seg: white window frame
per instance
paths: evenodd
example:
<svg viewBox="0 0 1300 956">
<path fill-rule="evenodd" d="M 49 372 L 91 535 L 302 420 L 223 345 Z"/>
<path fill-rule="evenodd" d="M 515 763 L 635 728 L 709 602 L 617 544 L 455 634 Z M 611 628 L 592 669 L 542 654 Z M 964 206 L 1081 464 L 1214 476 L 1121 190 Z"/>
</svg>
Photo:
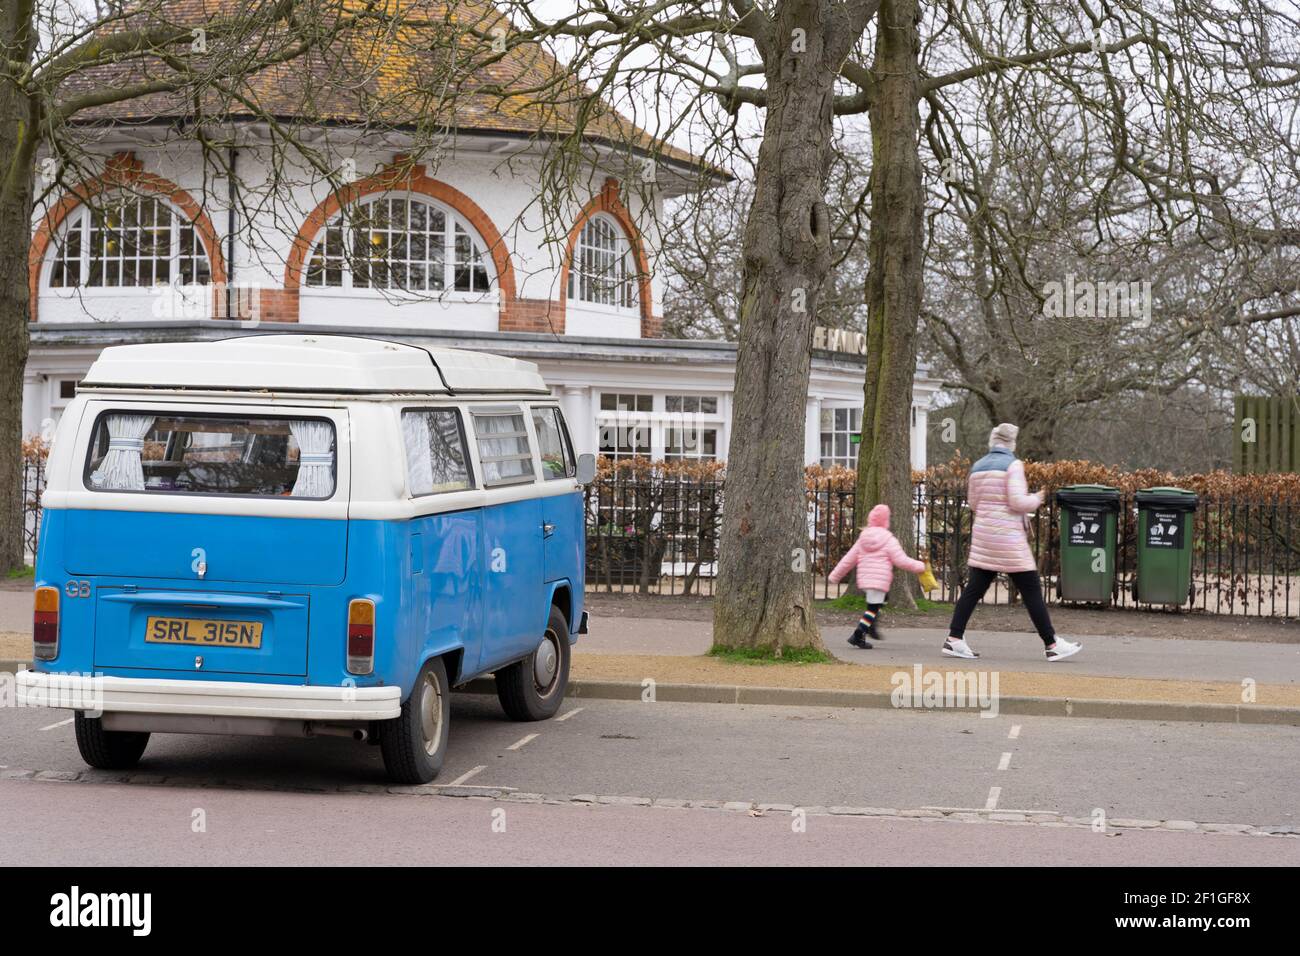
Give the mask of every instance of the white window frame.
<svg viewBox="0 0 1300 956">
<path fill-rule="evenodd" d="M 857 467 L 861 444 L 854 445 L 851 440 L 852 434 L 861 434 L 861 407 L 852 405 L 823 405 L 820 411 L 818 422 L 818 463 L 823 467 L 831 467 L 840 466 L 852 469 Z M 848 452 L 848 462 L 841 461 L 834 451 L 834 436 L 844 433 Z M 848 426 L 846 430 L 839 430 L 834 420 L 838 411 L 847 413 Z M 831 436 L 831 455 L 822 454 L 823 440 L 827 435 Z M 823 428 L 820 415 L 830 414 L 832 425 L 829 431 Z M 858 429 L 853 428 L 854 411 L 859 417 Z"/>
<path fill-rule="evenodd" d="M 199 233 L 197 224 L 169 200 L 160 195 L 118 191 L 98 196 L 89 203 L 81 203 L 66 217 L 48 251 L 42 272 L 41 291 L 59 295 L 134 294 L 149 294 L 154 290 L 170 287 L 209 288 L 212 283 L 212 265 L 208 250 Z M 169 241 L 167 257 L 117 256 L 119 284 L 90 284 L 92 220 L 96 212 L 127 201 L 154 203 L 169 214 Z M 79 280 L 76 284 L 52 285 L 52 279 L 70 233 L 75 230 L 80 233 L 80 252 L 77 265 Z M 126 261 L 147 262 L 167 262 L 169 275 L 167 282 L 121 284 L 120 279 Z M 193 259 L 197 267 L 200 261 L 206 264 L 206 280 L 192 283 L 180 282 L 181 259 Z M 188 254 L 182 247 L 182 231 L 188 227 L 195 250 Z M 105 275 L 111 258 L 101 257 Z"/>
<path fill-rule="evenodd" d="M 596 453 L 615 461 L 643 457 L 654 459 L 656 432 L 654 420 L 654 410 L 661 402 L 660 396 L 652 391 L 617 388 L 598 391 L 594 398 L 596 414 Z M 602 433 L 606 427 L 644 429 L 649 438 L 645 454 L 615 452 L 611 454 L 602 450 Z M 601 408 L 605 395 L 630 396 L 635 398 L 650 397 L 650 411 L 619 409 L 608 410 Z"/>
<path fill-rule="evenodd" d="M 698 422 L 689 426 L 667 422 L 663 427 L 664 460 L 691 461 L 718 461 L 721 450 L 721 425 L 710 422 Z M 684 447 L 680 454 L 669 449 L 668 439 L 670 430 L 676 430 L 684 435 L 689 432 L 696 435 L 696 448 L 692 451 Z M 708 431 L 714 432 L 714 452 L 710 455 L 704 453 L 701 433 Z"/>
<path fill-rule="evenodd" d="M 570 258 L 566 298 L 586 309 L 600 310 L 622 315 L 634 314 L 640 311 L 640 271 L 632 242 L 620 223 L 608 213 L 595 213 L 584 220 L 579 230 Z M 612 280 L 595 271 L 582 267 L 590 258 L 609 255 L 617 274 Z M 614 302 L 605 302 L 584 294 L 584 280 L 589 280 L 591 286 L 607 284 L 613 287 Z M 588 239 L 588 230 L 603 227 L 609 229 L 612 247 L 592 246 Z"/>
<path fill-rule="evenodd" d="M 729 395 L 721 391 L 709 391 L 657 388 L 649 389 L 620 386 L 597 390 L 593 398 L 596 433 L 595 452 L 616 461 L 635 457 L 627 454 L 610 455 L 601 450 L 601 433 L 607 427 L 636 427 L 645 429 L 649 434 L 649 448 L 643 457 L 656 461 L 668 459 L 667 434 L 669 428 L 685 431 L 710 430 L 716 431 L 716 452 L 712 458 L 697 454 L 675 456 L 681 460 L 711 461 L 725 458 L 729 429 L 728 417 Z M 604 410 L 600 406 L 605 395 L 650 396 L 651 411 Z M 716 398 L 716 412 L 667 412 L 668 398 L 675 396 L 686 398 Z"/>
<path fill-rule="evenodd" d="M 313 236 L 303 267 L 301 291 L 309 295 L 330 295 L 334 296 L 436 298 L 479 302 L 496 300 L 499 295 L 499 276 L 486 242 L 472 224 L 454 209 L 421 193 L 401 190 L 369 194 L 335 213 Z M 442 239 L 443 288 L 409 289 L 391 285 L 354 285 L 353 268 L 346 249 L 352 235 L 347 219 L 361 208 L 392 199 L 424 206 L 443 215 L 445 223 Z M 312 261 L 332 228 L 340 228 L 343 247 L 340 266 L 341 285 L 315 284 L 311 278 Z M 459 290 L 455 288 L 457 262 L 455 249 L 458 227 L 468 237 L 471 244 L 471 262 L 475 253 L 487 277 L 487 289 Z M 408 256 L 398 261 L 413 264 L 418 262 L 428 268 L 434 261 L 426 250 L 425 258 L 417 260 Z"/>
</svg>

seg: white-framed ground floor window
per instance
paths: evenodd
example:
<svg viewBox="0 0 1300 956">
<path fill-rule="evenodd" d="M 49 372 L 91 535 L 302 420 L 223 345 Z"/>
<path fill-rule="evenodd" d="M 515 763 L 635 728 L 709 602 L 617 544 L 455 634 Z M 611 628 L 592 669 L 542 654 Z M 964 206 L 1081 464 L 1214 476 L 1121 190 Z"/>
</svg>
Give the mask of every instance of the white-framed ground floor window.
<svg viewBox="0 0 1300 956">
<path fill-rule="evenodd" d="M 862 418 L 862 407 L 823 407 L 820 414 L 820 465 L 827 468 L 837 466 L 855 469 L 857 464 Z"/>
<path fill-rule="evenodd" d="M 615 460 L 643 457 L 655 460 L 717 460 L 723 455 L 726 424 L 719 394 L 611 390 L 599 392 L 596 419 L 598 453 Z"/>
</svg>

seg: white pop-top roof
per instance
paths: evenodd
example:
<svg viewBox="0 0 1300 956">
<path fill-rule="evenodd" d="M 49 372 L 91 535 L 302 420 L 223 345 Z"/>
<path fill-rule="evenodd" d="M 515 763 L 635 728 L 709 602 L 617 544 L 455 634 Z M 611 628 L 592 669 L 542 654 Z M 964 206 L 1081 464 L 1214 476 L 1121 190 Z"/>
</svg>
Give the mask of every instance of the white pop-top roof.
<svg viewBox="0 0 1300 956">
<path fill-rule="evenodd" d="M 485 353 L 433 347 L 429 348 L 352 336 L 286 334 L 265 334 L 205 342 L 124 345 L 105 348 L 89 370 L 80 388 L 161 388 L 230 391 L 337 393 L 549 393 L 535 363 Z"/>
</svg>

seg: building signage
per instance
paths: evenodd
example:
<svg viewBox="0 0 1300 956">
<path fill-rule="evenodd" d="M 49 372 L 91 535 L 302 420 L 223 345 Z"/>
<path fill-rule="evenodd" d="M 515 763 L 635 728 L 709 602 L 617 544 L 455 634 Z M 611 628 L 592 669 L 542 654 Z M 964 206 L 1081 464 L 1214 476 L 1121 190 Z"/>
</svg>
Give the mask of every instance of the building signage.
<svg viewBox="0 0 1300 956">
<path fill-rule="evenodd" d="M 866 355 L 867 351 L 866 338 L 865 334 L 851 330 L 830 328 L 818 326 L 814 328 L 813 345 L 815 349 L 859 355 Z"/>
</svg>

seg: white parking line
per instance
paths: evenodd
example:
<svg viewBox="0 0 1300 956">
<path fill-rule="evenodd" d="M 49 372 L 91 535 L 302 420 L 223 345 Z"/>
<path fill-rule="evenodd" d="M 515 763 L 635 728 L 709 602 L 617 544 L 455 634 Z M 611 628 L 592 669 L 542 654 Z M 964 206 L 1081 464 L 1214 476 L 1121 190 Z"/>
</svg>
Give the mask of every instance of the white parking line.
<svg viewBox="0 0 1300 956">
<path fill-rule="evenodd" d="M 557 722 L 566 720 L 578 713 L 582 712 L 585 708 L 581 707 L 577 707 L 561 715 L 556 718 Z"/>
<path fill-rule="evenodd" d="M 520 740 L 509 746 L 505 749 L 512 751 L 517 751 L 531 741 L 540 735 L 536 733 L 532 733 L 527 735 Z"/>
<path fill-rule="evenodd" d="M 1009 739 L 1018 739 L 1021 729 L 1021 725 L 1013 725 L 1010 729 L 1009 735 Z"/>
<path fill-rule="evenodd" d="M 927 805 L 920 808 L 926 810 L 934 810 L 946 813 L 966 812 L 981 813 L 990 812 L 990 807 L 955 807 Z M 992 812 L 1035 814 L 1060 815 L 1060 810 L 1024 808 L 1003 808 L 999 809 L 995 807 Z"/>
<path fill-rule="evenodd" d="M 485 769 L 487 765 L 479 765 L 463 774 L 455 780 L 451 782 L 448 786 L 456 786 L 460 785 Z"/>
<path fill-rule="evenodd" d="M 74 719 L 70 717 L 66 719 L 44 727 L 40 728 L 40 731 L 48 731 L 72 723 Z"/>
<path fill-rule="evenodd" d="M 1008 769 L 1010 763 L 1012 758 L 1012 752 L 1003 752 L 997 769 L 1000 771 L 1004 771 Z"/>
<path fill-rule="evenodd" d="M 988 798 L 985 807 L 986 810 L 995 810 L 1000 796 L 1001 788 L 994 785 L 990 790 Z"/>
</svg>

